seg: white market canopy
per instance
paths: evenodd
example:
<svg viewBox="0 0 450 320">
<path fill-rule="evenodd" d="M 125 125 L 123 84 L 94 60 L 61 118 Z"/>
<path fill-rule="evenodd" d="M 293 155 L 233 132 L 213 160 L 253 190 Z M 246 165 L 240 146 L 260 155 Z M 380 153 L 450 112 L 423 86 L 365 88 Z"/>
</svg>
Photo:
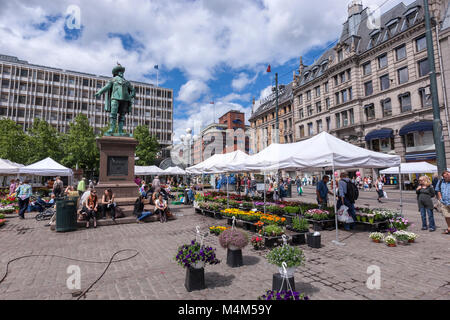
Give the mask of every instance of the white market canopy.
<svg viewBox="0 0 450 320">
<path fill-rule="evenodd" d="M 207 174 L 215 173 L 238 172 L 247 170 L 246 165 L 245 165 L 250 156 L 243 152 L 239 150 L 224 154 L 216 154 L 202 162 L 186 169 L 186 172 L 192 174 L 196 174 L 209 173 Z"/>
<path fill-rule="evenodd" d="M 427 162 L 413 162 L 409 163 L 401 163 L 401 174 L 428 173 L 437 173 L 438 171 L 437 166 L 435 166 Z M 399 167 L 397 166 L 395 167 L 388 168 L 379 172 L 382 174 L 399 174 Z"/>
<path fill-rule="evenodd" d="M 27 174 L 41 176 L 72 176 L 73 174 L 72 170 L 63 166 L 49 157 L 47 158 L 27 166 L 21 167 L 19 171 L 20 174 Z"/>
<path fill-rule="evenodd" d="M 9 160 L 4 159 L 0 159 L 0 175 L 10 175 L 18 174 L 20 170 L 20 168 L 24 166 L 24 165 L 13 162 Z"/>
<path fill-rule="evenodd" d="M 327 168 L 341 169 L 350 168 L 381 168 L 399 166 L 401 161 L 399 156 L 376 152 L 359 147 L 335 137 L 325 132 L 323 132 L 309 139 L 295 143 L 285 144 L 272 144 L 257 154 L 249 158 L 246 162 L 246 171 L 257 171 L 290 170 L 322 169 Z"/>
<path fill-rule="evenodd" d="M 184 170 L 176 166 L 172 167 L 170 167 L 164 170 L 164 174 L 163 172 L 162 175 L 184 175 L 187 173 Z"/>
<path fill-rule="evenodd" d="M 135 166 L 135 175 L 138 176 L 159 175 L 165 173 L 163 172 L 165 171 L 156 166 L 152 165 L 153 166 Z"/>
</svg>

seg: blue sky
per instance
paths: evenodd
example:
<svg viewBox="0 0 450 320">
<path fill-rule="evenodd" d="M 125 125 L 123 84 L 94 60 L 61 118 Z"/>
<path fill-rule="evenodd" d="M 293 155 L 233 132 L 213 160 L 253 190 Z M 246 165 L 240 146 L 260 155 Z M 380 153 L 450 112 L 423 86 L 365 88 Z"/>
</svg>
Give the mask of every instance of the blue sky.
<svg viewBox="0 0 450 320">
<path fill-rule="evenodd" d="M 48 2 L 11 0 L 3 3 L 0 13 L 0 53 L 12 55 L 32 63 L 109 76 L 111 68 L 118 61 L 126 67 L 126 79 L 156 83 L 156 71 L 153 65 L 159 65 L 159 86 L 174 89 L 174 139 L 175 143 L 187 127 L 193 128 L 195 133 L 230 109 L 238 109 L 250 116 L 253 96 L 258 100 L 270 91 L 276 71 L 279 75 L 279 83 L 286 84 L 292 80 L 292 71 L 297 69 L 302 54 L 304 64 L 310 64 L 340 36 L 341 28 L 347 17 L 348 0 L 322 0 L 313 2 L 305 0 L 192 0 L 151 0 L 109 1 L 65 0 Z M 376 7 L 383 4 L 381 10 L 385 11 L 402 1 L 396 0 L 368 0 L 362 2 L 366 6 Z M 272 70 L 270 74 L 265 71 L 270 63 Z M 412 0 L 404 0 L 406 5 Z"/>
</svg>

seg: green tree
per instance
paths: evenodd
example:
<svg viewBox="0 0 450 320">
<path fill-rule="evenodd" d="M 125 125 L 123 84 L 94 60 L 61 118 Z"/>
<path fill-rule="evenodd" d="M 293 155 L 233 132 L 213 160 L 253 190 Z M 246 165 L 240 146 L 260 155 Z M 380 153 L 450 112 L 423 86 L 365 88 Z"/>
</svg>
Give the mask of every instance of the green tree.
<svg viewBox="0 0 450 320">
<path fill-rule="evenodd" d="M 135 128 L 134 133 L 134 137 L 139 143 L 136 148 L 136 156 L 140 159 L 136 161 L 136 165 L 146 166 L 153 165 L 157 155 L 161 148 L 155 136 L 150 135 L 148 126 L 140 125 Z"/>
<path fill-rule="evenodd" d="M 29 149 L 29 136 L 23 131 L 22 127 L 12 120 L 8 119 L 0 119 L 0 158 L 23 164 L 30 164 L 29 158 L 30 154 Z"/>
<path fill-rule="evenodd" d="M 64 156 L 62 160 L 63 165 L 73 168 L 78 164 L 78 167 L 84 170 L 93 170 L 99 168 L 99 151 L 95 139 L 96 137 L 93 129 L 89 124 L 88 118 L 84 115 L 80 114 L 75 117 L 73 122 L 69 124 L 69 129 L 63 140 L 63 144 Z"/>
<path fill-rule="evenodd" d="M 29 147 L 30 155 L 29 162 L 33 163 L 49 157 L 58 162 L 62 161 L 63 153 L 63 147 L 62 143 L 63 139 L 63 135 L 58 132 L 53 126 L 45 121 L 38 118 L 34 118 L 33 125 L 28 131 L 29 137 Z"/>
</svg>

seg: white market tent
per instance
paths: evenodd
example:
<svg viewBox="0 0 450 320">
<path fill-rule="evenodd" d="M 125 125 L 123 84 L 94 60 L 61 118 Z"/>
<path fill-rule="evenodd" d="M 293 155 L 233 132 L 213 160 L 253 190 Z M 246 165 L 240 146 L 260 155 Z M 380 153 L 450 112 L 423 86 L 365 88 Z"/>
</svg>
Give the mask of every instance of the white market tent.
<svg viewBox="0 0 450 320">
<path fill-rule="evenodd" d="M 193 174 L 214 173 L 220 173 L 209 169 L 211 168 L 215 166 L 213 165 L 220 164 L 223 157 L 223 154 L 215 154 L 202 162 L 190 167 L 186 168 L 186 172 L 189 174 Z"/>
<path fill-rule="evenodd" d="M 413 162 L 409 163 L 401 163 L 400 170 L 401 174 L 430 173 L 437 173 L 438 171 L 437 166 L 435 166 L 427 162 Z M 397 166 L 395 167 L 391 167 L 380 171 L 380 174 L 399 174 L 399 167 Z"/>
<path fill-rule="evenodd" d="M 170 167 L 162 171 L 164 172 L 160 175 L 186 175 L 186 172 L 182 169 L 176 166 L 172 167 Z"/>
<path fill-rule="evenodd" d="M 238 150 L 237 151 L 231 152 L 224 154 L 216 154 L 212 156 L 204 161 L 196 165 L 187 168 L 186 172 L 191 174 L 214 173 L 224 173 L 233 172 L 248 171 L 246 165 L 247 161 L 251 157 L 242 151 Z"/>
<path fill-rule="evenodd" d="M 158 167 L 153 165 L 154 166 L 135 166 L 135 175 L 138 176 L 144 176 L 155 175 L 159 175 L 164 173 L 164 170 L 163 170 Z"/>
<path fill-rule="evenodd" d="M 20 168 L 24 166 L 24 165 L 13 162 L 9 160 L 4 159 L 0 159 L 0 175 L 12 175 L 19 174 Z"/>
<path fill-rule="evenodd" d="M 19 171 L 20 174 L 27 174 L 41 176 L 72 176 L 73 174 L 72 170 L 63 166 L 49 157 L 47 158 L 27 166 L 21 167 Z"/>
</svg>

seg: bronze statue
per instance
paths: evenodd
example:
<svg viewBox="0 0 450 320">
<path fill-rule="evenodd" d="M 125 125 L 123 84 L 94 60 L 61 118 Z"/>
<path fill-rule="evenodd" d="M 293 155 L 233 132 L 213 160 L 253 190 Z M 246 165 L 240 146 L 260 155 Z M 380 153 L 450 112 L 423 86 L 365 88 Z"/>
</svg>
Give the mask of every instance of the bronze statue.
<svg viewBox="0 0 450 320">
<path fill-rule="evenodd" d="M 131 112 L 136 92 L 134 88 L 129 81 L 126 80 L 123 76 L 125 68 L 119 64 L 113 68 L 112 73 L 114 78 L 108 82 L 105 86 L 98 91 L 94 96 L 99 96 L 106 92 L 105 101 L 105 111 L 110 113 L 110 124 L 109 129 L 104 135 L 110 136 L 115 135 L 117 116 L 118 114 L 118 136 L 131 136 L 122 130 L 123 128 L 126 114 Z"/>
</svg>

